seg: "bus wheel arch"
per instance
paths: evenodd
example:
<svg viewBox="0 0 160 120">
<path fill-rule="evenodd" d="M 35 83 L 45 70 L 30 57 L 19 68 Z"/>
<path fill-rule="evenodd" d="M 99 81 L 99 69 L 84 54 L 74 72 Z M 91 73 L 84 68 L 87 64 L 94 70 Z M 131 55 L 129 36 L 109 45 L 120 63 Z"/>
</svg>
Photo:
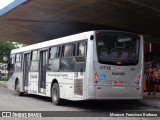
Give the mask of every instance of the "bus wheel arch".
<svg viewBox="0 0 160 120">
<path fill-rule="evenodd" d="M 53 84 L 58 83 L 57 79 L 53 79 L 51 84 L 50 91 L 50 96 L 52 96 L 52 90 Z"/>
<path fill-rule="evenodd" d="M 23 94 L 23 92 L 20 92 L 20 83 L 18 78 L 16 78 L 15 81 L 15 89 L 16 93 L 18 96 L 22 96 Z"/>
<path fill-rule="evenodd" d="M 56 105 L 60 105 L 62 101 L 62 99 L 60 97 L 60 90 L 58 81 L 55 79 L 52 81 L 51 88 L 51 94 L 52 102 Z"/>
</svg>

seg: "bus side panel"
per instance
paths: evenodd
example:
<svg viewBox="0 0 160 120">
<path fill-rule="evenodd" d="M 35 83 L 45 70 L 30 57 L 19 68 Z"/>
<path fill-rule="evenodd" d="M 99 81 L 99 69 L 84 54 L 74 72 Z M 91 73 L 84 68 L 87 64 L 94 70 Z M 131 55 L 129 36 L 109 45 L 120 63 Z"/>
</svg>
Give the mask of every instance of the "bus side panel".
<svg viewBox="0 0 160 120">
<path fill-rule="evenodd" d="M 7 82 L 7 88 L 13 91 L 15 90 L 15 79 L 17 79 L 13 76 L 15 76 L 15 73 L 14 73 Z"/>
<path fill-rule="evenodd" d="M 50 96 L 51 98 L 51 86 L 52 88 L 51 84 L 53 80 L 57 80 L 59 85 L 60 91 L 60 98 L 64 98 L 69 99 L 67 98 L 71 99 L 73 98 L 73 94 L 74 86 L 73 87 L 74 81 L 74 73 L 70 72 L 47 72 L 46 77 L 46 96 Z"/>
<path fill-rule="evenodd" d="M 29 75 L 28 80 L 29 78 L 28 83 L 28 93 L 34 94 L 38 94 L 38 85 L 39 73 L 37 72 L 29 72 Z"/>
<path fill-rule="evenodd" d="M 20 91 L 23 92 L 23 78 L 22 80 L 23 73 L 21 72 L 15 72 L 10 78 L 7 83 L 7 87 L 11 90 L 15 90 L 15 84 L 17 78 L 20 84 Z"/>
</svg>

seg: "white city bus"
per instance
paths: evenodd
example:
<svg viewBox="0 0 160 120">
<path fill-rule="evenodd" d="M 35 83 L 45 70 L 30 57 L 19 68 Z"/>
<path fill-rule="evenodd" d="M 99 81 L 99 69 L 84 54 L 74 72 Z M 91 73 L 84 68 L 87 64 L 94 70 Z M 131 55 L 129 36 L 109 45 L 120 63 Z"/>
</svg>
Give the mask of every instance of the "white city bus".
<svg viewBox="0 0 160 120">
<path fill-rule="evenodd" d="M 117 31 L 109 30 L 100 30 L 98 31 L 91 31 L 77 34 L 52 40 L 36 44 L 31 45 L 21 48 L 12 50 L 11 53 L 9 67 L 9 77 L 8 86 L 11 90 L 15 90 L 19 96 L 26 94 L 34 94 L 38 95 L 51 97 L 54 104 L 59 105 L 64 99 L 73 100 L 80 100 L 95 99 L 93 100 L 102 99 L 143 99 L 143 73 L 144 69 L 143 62 L 144 64 L 143 47 L 143 40 L 142 35 L 137 34 L 128 32 Z"/>
</svg>

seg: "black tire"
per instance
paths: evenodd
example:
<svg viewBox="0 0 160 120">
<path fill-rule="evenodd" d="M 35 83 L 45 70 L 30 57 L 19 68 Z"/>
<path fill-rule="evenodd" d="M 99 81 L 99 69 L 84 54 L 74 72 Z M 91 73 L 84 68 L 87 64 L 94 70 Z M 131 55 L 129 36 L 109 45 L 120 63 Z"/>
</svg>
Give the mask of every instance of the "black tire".
<svg viewBox="0 0 160 120">
<path fill-rule="evenodd" d="M 20 85 L 18 80 L 16 83 L 16 89 L 15 87 L 16 93 L 18 96 L 22 96 L 23 94 L 23 92 L 20 92 Z"/>
<path fill-rule="evenodd" d="M 51 95 L 52 101 L 55 105 L 60 105 L 62 103 L 62 99 L 60 98 L 60 94 L 59 87 L 58 83 L 54 83 L 52 87 Z"/>
</svg>

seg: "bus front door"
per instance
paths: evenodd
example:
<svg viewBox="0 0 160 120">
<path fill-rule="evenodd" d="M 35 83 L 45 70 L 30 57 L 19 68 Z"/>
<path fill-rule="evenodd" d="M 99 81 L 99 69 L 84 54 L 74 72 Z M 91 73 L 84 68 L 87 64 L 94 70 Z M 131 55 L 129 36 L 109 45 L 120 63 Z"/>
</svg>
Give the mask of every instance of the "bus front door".
<svg viewBox="0 0 160 120">
<path fill-rule="evenodd" d="M 23 74 L 23 80 L 24 90 L 28 90 L 28 78 L 30 63 L 30 53 L 26 53 L 25 55 L 24 53 L 24 61 Z"/>
<path fill-rule="evenodd" d="M 38 88 L 38 92 L 40 93 L 44 93 L 45 95 L 46 83 L 46 74 L 47 60 L 48 56 L 47 58 L 48 54 L 48 51 L 46 50 L 42 51 L 40 51 L 40 57 L 39 72 L 39 82 L 38 86 L 39 84 Z"/>
</svg>

